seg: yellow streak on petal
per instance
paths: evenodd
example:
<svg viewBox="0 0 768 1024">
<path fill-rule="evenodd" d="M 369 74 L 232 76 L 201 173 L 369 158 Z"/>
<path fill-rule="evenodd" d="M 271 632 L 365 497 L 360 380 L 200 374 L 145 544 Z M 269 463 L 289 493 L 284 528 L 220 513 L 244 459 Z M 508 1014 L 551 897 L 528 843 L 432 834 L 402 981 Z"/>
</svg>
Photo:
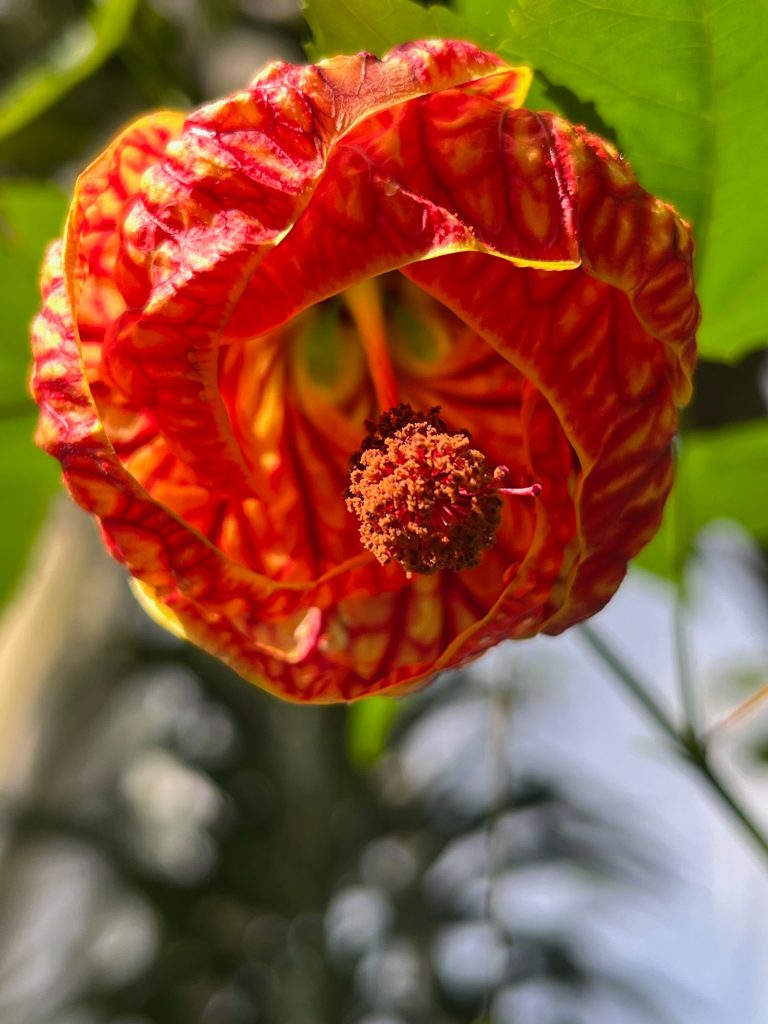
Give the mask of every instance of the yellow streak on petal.
<svg viewBox="0 0 768 1024">
<path fill-rule="evenodd" d="M 379 287 L 373 279 L 367 279 L 360 282 L 345 291 L 342 297 L 352 317 L 359 332 L 361 341 L 368 357 L 370 371 L 380 408 L 386 410 L 397 406 L 399 401 L 397 382 L 391 358 Z"/>
<path fill-rule="evenodd" d="M 521 65 L 507 67 L 494 74 L 489 75 L 484 78 L 472 83 L 467 87 L 467 91 L 478 92 L 491 95 L 497 102 L 507 105 L 512 108 L 518 108 L 522 107 L 529 91 L 533 80 L 533 70 L 529 67 Z"/>
<path fill-rule="evenodd" d="M 130 585 L 135 597 L 145 612 L 158 624 L 172 634 L 181 639 L 189 639 L 186 631 L 180 619 L 168 606 L 158 599 L 153 589 L 137 578 L 130 579 Z"/>
</svg>

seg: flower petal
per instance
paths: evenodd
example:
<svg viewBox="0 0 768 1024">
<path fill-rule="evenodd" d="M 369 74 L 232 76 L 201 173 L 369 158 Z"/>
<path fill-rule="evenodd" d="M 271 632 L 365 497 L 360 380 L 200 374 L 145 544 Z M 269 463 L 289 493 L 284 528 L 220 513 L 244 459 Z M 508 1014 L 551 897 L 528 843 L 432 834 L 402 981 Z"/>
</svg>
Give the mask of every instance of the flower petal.
<svg viewBox="0 0 768 1024">
<path fill-rule="evenodd" d="M 690 238 L 686 227 L 674 211 L 639 188 L 627 165 L 602 143 L 550 115 L 540 115 L 550 122 L 558 153 L 569 169 L 585 269 L 554 273 L 516 269 L 479 254 L 458 254 L 412 265 L 404 273 L 458 314 L 526 376 L 555 414 L 558 432 L 567 439 L 580 472 L 572 498 L 577 518 L 576 546 L 571 552 L 560 585 L 553 590 L 545 623 L 531 622 L 531 631 L 557 632 L 595 612 L 614 593 L 626 570 L 626 563 L 656 531 L 673 476 L 671 446 L 677 423 L 675 408 L 689 397 L 699 311 L 693 288 Z M 612 231 L 603 231 L 594 214 L 601 203 L 611 203 Z M 548 515 L 547 483 L 539 507 Z M 558 531 L 550 524 L 546 535 L 557 545 Z"/>
<path fill-rule="evenodd" d="M 63 247 L 51 248 L 43 279 L 44 304 L 33 330 L 39 444 L 60 459 L 72 496 L 97 516 L 111 553 L 129 568 L 144 606 L 167 627 L 221 656 L 243 675 L 292 700 L 329 701 L 409 688 L 445 667 L 459 665 L 502 639 L 560 630 L 596 611 L 615 592 L 629 559 L 655 531 L 672 478 L 671 445 L 678 405 L 689 398 L 698 310 L 692 286 L 690 232 L 671 208 L 646 194 L 611 147 L 556 117 L 520 109 L 531 76 L 468 44 L 444 41 L 408 45 L 379 61 L 366 53 L 304 68 L 273 64 L 245 90 L 188 116 L 164 112 L 136 122 L 80 177 Z M 475 569 L 406 579 L 397 565 L 382 566 L 361 549 L 344 507 L 345 467 L 381 394 L 379 372 L 355 332 L 364 318 L 346 290 L 372 277 L 365 294 L 384 296 L 374 318 L 386 331 L 392 390 L 416 409 L 441 405 L 452 430 L 467 429 L 492 462 L 509 467 L 515 487 L 541 483 L 540 497 L 507 503 L 494 546 Z"/>
<path fill-rule="evenodd" d="M 235 496 L 264 490 L 256 464 L 245 463 L 234 439 L 217 388 L 218 351 L 234 320 L 242 324 L 244 305 L 265 307 L 261 283 L 268 289 L 268 308 L 277 310 L 279 300 L 263 260 L 283 238 L 296 236 L 294 225 L 330 176 L 339 143 L 375 112 L 450 86 L 489 78 L 488 93 L 522 100 L 531 76 L 527 69 L 515 70 L 468 44 L 443 42 L 405 46 L 381 62 L 367 54 L 338 58 L 313 67 L 272 66 L 246 90 L 189 117 L 179 138 L 167 147 L 163 160 L 146 175 L 123 229 L 123 243 L 117 270 L 129 309 L 109 334 L 111 358 L 119 363 L 129 395 L 137 404 L 154 408 L 156 425 L 172 450 L 206 487 Z M 286 320 L 287 316 L 256 322 L 249 316 L 246 335 L 261 334 Z"/>
</svg>

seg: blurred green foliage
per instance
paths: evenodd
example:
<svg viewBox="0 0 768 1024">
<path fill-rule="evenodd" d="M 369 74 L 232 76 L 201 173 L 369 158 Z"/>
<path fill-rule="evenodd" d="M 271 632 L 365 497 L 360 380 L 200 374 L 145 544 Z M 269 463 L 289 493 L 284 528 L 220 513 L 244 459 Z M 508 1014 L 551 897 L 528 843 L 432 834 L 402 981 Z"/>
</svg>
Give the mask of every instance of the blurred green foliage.
<svg viewBox="0 0 768 1024">
<path fill-rule="evenodd" d="M 50 240 L 60 233 L 67 210 L 67 198 L 61 189 L 47 181 L 4 182 L 0 188 L 0 279 L 2 283 L 3 298 L 0 307 L 0 326 L 4 341 L 0 353 L 0 408 L 6 416 L 10 409 L 31 413 L 33 406 L 27 394 L 26 381 L 29 363 L 28 325 L 39 304 L 38 273 L 44 250 Z"/>
<path fill-rule="evenodd" d="M 378 759 L 386 748 L 393 727 L 400 712 L 401 704 L 391 698 L 379 697 L 357 702 L 349 707 L 347 718 L 347 749 L 351 763 L 361 769 L 370 768 Z"/>
<path fill-rule="evenodd" d="M 56 488 L 59 476 L 58 467 L 31 444 L 36 412 L 26 389 L 29 362 L 28 327 L 39 303 L 37 276 L 42 254 L 49 240 L 60 231 L 67 204 L 63 192 L 49 182 L 30 182 L 5 183 L 0 189 L 0 280 L 2 284 L 2 301 L 0 305 L 0 335 L 4 339 L 0 354 L 0 478 L 4 495 L 3 528 L 0 532 L 0 601 L 6 597 L 13 581 L 24 564 L 26 553 L 43 518 L 48 500 Z"/>
<path fill-rule="evenodd" d="M 0 94 L 0 140 L 22 127 L 48 108 L 77 83 L 90 76 L 124 40 L 128 33 L 138 0 L 104 0 L 99 4 L 95 4 L 84 20 L 74 23 L 56 40 L 40 61 L 25 68 Z"/>
<path fill-rule="evenodd" d="M 670 576 L 676 576 L 681 564 L 693 552 L 696 535 L 703 527 L 716 520 L 729 519 L 739 522 L 762 545 L 768 545 L 768 421 L 763 419 L 733 425 L 710 431 L 696 430 L 685 433 L 680 446 L 676 489 L 670 501 L 661 530 L 637 558 L 638 564 L 651 571 Z"/>
</svg>

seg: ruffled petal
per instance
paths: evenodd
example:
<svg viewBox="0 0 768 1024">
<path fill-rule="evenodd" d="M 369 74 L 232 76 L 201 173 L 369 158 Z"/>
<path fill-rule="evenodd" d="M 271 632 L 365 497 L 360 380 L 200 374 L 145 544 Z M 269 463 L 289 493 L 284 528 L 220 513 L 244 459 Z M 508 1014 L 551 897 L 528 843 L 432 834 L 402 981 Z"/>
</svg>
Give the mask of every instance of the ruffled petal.
<svg viewBox="0 0 768 1024">
<path fill-rule="evenodd" d="M 97 517 L 110 550 L 132 573 L 141 602 L 165 626 L 220 656 L 244 676 L 289 699 L 320 702 L 407 690 L 444 667 L 458 666 L 504 638 L 558 632 L 598 610 L 616 590 L 630 558 L 655 532 L 672 480 L 671 444 L 678 406 L 688 400 L 699 312 L 693 289 L 690 231 L 672 208 L 643 192 L 626 163 L 604 142 L 555 116 L 520 110 L 531 76 L 468 44 L 445 41 L 408 45 L 379 60 L 365 53 L 308 67 L 270 65 L 247 89 L 189 115 L 162 112 L 136 122 L 80 177 L 63 245 L 51 248 L 43 280 L 44 307 L 33 328 L 35 394 L 41 409 L 38 443 L 61 461 L 69 491 Z M 365 418 L 376 414 L 383 372 L 400 399 L 423 411 L 439 404 L 451 430 L 467 429 L 492 463 L 509 467 L 512 486 L 542 485 L 539 498 L 507 502 L 494 546 L 475 569 L 407 578 L 396 564 L 382 566 L 361 547 L 343 500 L 348 458 L 360 443 Z M 390 369 L 377 366 L 358 335 L 355 304 L 344 293 L 372 277 Z"/>
<path fill-rule="evenodd" d="M 154 410 L 156 425 L 170 447 L 206 487 L 238 498 L 264 489 L 257 461 L 244 458 L 232 433 L 217 385 L 219 347 L 233 337 L 254 336 L 284 323 L 275 277 L 264 266 L 267 257 L 287 239 L 300 241 L 299 219 L 317 220 L 326 209 L 317 195 L 330 189 L 334 206 L 348 190 L 347 141 L 372 115 L 425 94 L 488 78 L 488 94 L 522 101 L 531 75 L 527 69 L 515 70 L 467 43 L 436 43 L 405 46 L 381 62 L 367 54 L 338 58 L 313 67 L 272 66 L 245 91 L 190 115 L 179 138 L 167 147 L 163 159 L 146 176 L 124 223 L 117 274 L 129 309 L 110 331 L 110 358 L 121 367 L 121 378 L 131 400 Z M 293 245 L 288 268 L 276 268 L 280 288 L 298 294 L 303 282 L 291 283 L 297 251 Z M 367 276 L 363 267 L 347 264 L 345 278 Z M 347 205 L 364 207 L 368 198 L 362 193 Z M 302 254 L 302 263 L 316 247 L 314 239 Z M 417 256 L 411 249 L 394 263 Z M 308 292 L 302 308 L 315 301 Z M 254 302 L 260 311 L 255 321 L 252 311 Z"/>
<path fill-rule="evenodd" d="M 152 498 L 125 468 L 105 434 L 99 411 L 92 397 L 76 341 L 62 267 L 62 246 L 56 242 L 49 250 L 42 276 L 43 308 L 33 324 L 33 393 L 41 411 L 36 442 L 61 462 L 67 487 L 75 500 L 97 518 L 109 550 L 133 575 L 143 605 L 163 626 L 214 652 L 247 678 L 289 700 L 321 702 L 347 700 L 432 674 L 435 645 L 434 628 L 422 637 L 418 627 L 433 613 L 433 586 L 425 581 L 399 598 L 378 593 L 380 567 L 363 553 L 352 579 L 332 571 L 304 586 L 277 582 L 239 567 L 183 520 Z M 408 617 L 387 617 L 382 627 L 389 642 L 388 668 L 371 656 L 377 640 L 364 626 L 370 617 L 394 605 L 409 609 Z M 379 666 L 384 675 L 371 676 Z"/>
<path fill-rule="evenodd" d="M 694 291 L 689 230 L 673 210 L 641 189 L 627 165 L 600 141 L 550 115 L 540 115 L 548 122 L 573 195 L 584 268 L 554 273 L 515 269 L 480 254 L 460 254 L 414 264 L 404 272 L 468 323 L 520 371 L 541 396 L 537 417 L 550 416 L 552 438 L 564 439 L 572 450 L 572 473 L 564 466 L 546 481 L 540 504 L 543 521 L 551 517 L 551 497 L 569 477 L 576 528 L 541 619 L 530 621 L 529 631 L 557 632 L 597 611 L 612 596 L 624 575 L 628 560 L 655 534 L 673 478 L 671 445 L 677 426 L 676 406 L 689 398 L 699 311 Z M 545 550 L 560 551 L 569 529 L 550 521 L 544 530 Z M 560 519 L 566 499 L 555 501 Z M 503 606 L 490 614 L 504 620 Z"/>
</svg>

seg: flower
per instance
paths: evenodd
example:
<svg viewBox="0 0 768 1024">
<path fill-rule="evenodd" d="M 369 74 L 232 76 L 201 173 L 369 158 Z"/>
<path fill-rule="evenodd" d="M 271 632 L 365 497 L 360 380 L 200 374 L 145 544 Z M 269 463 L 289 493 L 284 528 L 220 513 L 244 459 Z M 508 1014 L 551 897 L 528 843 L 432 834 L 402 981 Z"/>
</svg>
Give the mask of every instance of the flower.
<svg viewBox="0 0 768 1024">
<path fill-rule="evenodd" d="M 247 678 L 290 700 L 328 702 L 408 689 L 506 639 L 558 633 L 599 610 L 617 590 L 629 559 L 655 534 L 672 481 L 676 407 L 688 400 L 699 311 L 694 292 L 689 228 L 670 206 L 646 193 L 613 147 L 557 116 L 521 108 L 532 74 L 462 41 L 430 41 L 401 46 L 381 60 L 363 52 L 304 67 L 272 63 L 244 90 L 187 115 L 163 110 L 133 122 L 79 178 L 62 242 L 51 246 L 43 272 L 43 307 L 35 322 L 33 391 L 41 409 L 37 442 L 60 461 L 71 496 L 97 518 L 109 551 L 131 572 L 139 598 L 158 621 L 222 658 Z"/>
</svg>

